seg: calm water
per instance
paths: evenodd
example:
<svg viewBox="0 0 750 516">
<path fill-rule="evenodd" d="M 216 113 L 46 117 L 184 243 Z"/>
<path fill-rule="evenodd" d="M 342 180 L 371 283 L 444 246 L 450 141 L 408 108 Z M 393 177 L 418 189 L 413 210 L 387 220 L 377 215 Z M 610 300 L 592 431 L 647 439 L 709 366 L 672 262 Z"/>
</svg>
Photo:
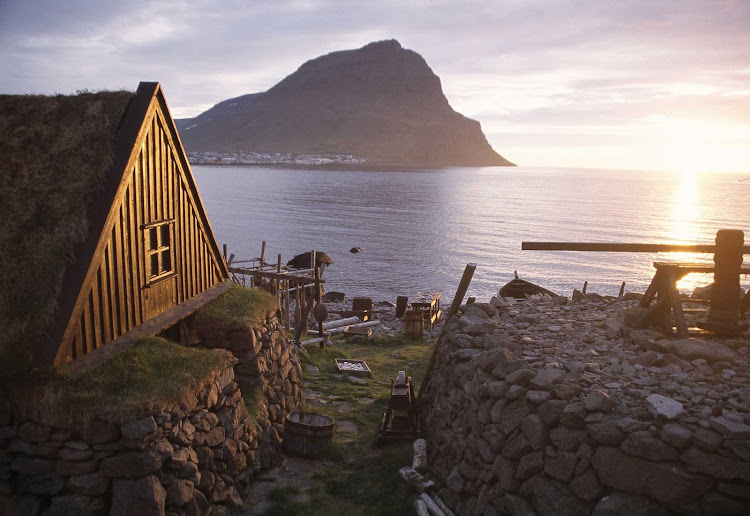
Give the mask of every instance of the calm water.
<svg viewBox="0 0 750 516">
<path fill-rule="evenodd" d="M 717 228 L 738 228 L 746 231 L 746 243 L 750 242 L 750 180 L 739 174 L 690 175 L 602 170 L 511 168 L 464 168 L 400 172 L 302 170 L 277 168 L 194 166 L 193 170 L 217 239 L 240 259 L 260 256 L 261 242 L 267 240 L 266 260 L 275 262 L 280 252 L 285 262 L 294 255 L 314 248 L 328 253 L 336 262 L 326 271 L 327 289 L 391 301 L 398 295 L 412 296 L 419 291 L 442 290 L 447 301 L 452 298 L 466 263 L 478 263 L 469 294 L 486 301 L 518 271 L 521 277 L 568 296 L 587 279 L 590 293 L 616 294 L 623 280 L 627 290 L 645 290 L 653 274 L 653 260 L 711 260 L 711 255 L 521 251 L 521 241 L 574 241 L 668 243 L 713 243 Z M 683 291 L 711 281 L 708 275 L 690 275 L 679 284 Z M 349 254 L 351 247 L 361 247 L 364 253 Z M 741 279 L 745 288 L 750 287 L 750 278 Z"/>
</svg>

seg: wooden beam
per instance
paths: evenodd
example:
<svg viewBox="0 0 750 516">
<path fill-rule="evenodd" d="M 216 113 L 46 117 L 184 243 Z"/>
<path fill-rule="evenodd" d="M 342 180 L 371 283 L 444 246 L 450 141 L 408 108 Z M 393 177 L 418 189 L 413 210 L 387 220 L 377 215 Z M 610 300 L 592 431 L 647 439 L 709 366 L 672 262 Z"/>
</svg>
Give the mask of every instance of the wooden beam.
<svg viewBox="0 0 750 516">
<path fill-rule="evenodd" d="M 71 375 L 75 376 L 99 365 L 132 346 L 143 338 L 155 335 L 181 321 L 224 292 L 231 287 L 232 282 L 222 282 L 194 297 L 161 313 L 103 346 L 66 365 Z"/>
<path fill-rule="evenodd" d="M 554 251 L 577 251 L 600 252 L 644 252 L 648 253 L 671 252 L 696 253 L 715 253 L 716 245 L 664 244 L 624 243 L 594 243 L 572 242 L 537 242 L 523 241 L 521 250 Z M 750 254 L 750 246 L 743 246 L 743 254 Z"/>
<path fill-rule="evenodd" d="M 237 267 L 230 267 L 229 272 L 241 274 L 251 275 L 264 278 L 275 279 L 286 279 L 293 283 L 310 284 L 315 284 L 315 278 L 290 274 L 287 272 L 278 273 L 278 272 L 267 271 Z M 325 280 L 319 279 L 320 283 L 325 283 Z"/>
</svg>

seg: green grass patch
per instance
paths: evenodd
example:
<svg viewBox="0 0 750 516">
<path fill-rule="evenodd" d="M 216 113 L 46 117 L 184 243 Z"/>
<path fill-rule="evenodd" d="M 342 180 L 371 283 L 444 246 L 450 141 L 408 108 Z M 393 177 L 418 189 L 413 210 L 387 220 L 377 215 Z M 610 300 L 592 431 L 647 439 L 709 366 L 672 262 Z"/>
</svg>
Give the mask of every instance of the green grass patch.
<svg viewBox="0 0 750 516">
<path fill-rule="evenodd" d="M 150 337 L 143 340 L 104 363 L 73 378 L 59 371 L 49 377 L 44 385 L 34 390 L 43 392 L 42 402 L 37 404 L 41 419 L 66 426 L 77 423 L 91 414 L 107 414 L 116 420 L 123 421 L 149 410 L 162 409 L 190 400 L 212 377 L 212 372 L 226 366 L 232 357 L 229 352 L 222 350 L 206 350 L 184 347 L 159 337 Z"/>
<path fill-rule="evenodd" d="M 268 313 L 273 311 L 276 307 L 276 298 L 266 291 L 258 289 L 250 289 L 234 284 L 228 290 L 199 310 L 196 315 L 196 320 L 210 320 L 212 325 L 218 325 L 224 328 L 240 328 L 264 323 Z"/>
<path fill-rule="evenodd" d="M 321 516 L 344 515 L 374 515 L 413 514 L 412 494 L 397 472 L 400 468 L 411 464 L 413 451 L 410 443 L 390 444 L 378 448 L 377 443 L 381 421 L 390 399 L 391 380 L 402 369 L 412 378 L 417 392 L 423 379 L 434 341 L 413 341 L 400 338 L 389 337 L 376 339 L 349 340 L 342 338 L 335 339 L 333 346 L 322 350 L 313 346 L 301 353 L 307 401 L 302 410 L 322 413 L 333 417 L 337 422 L 350 421 L 355 423 L 359 431 L 348 443 L 341 440 L 344 434 L 338 433 L 331 451 L 315 474 L 316 485 L 308 490 L 309 502 L 303 503 L 288 499 L 274 504 L 265 515 L 290 514 Z M 372 372 L 365 385 L 352 384 L 342 378 L 336 367 L 335 357 L 365 360 Z M 312 376 L 304 372 L 305 365 L 313 365 L 320 370 L 320 375 Z M 321 404 L 310 397 L 308 393 L 319 393 L 326 403 Z"/>
<path fill-rule="evenodd" d="M 250 383 L 239 378 L 236 378 L 241 392 L 246 409 L 253 422 L 257 421 L 261 411 L 261 402 L 263 398 L 262 388 L 260 386 Z"/>
</svg>

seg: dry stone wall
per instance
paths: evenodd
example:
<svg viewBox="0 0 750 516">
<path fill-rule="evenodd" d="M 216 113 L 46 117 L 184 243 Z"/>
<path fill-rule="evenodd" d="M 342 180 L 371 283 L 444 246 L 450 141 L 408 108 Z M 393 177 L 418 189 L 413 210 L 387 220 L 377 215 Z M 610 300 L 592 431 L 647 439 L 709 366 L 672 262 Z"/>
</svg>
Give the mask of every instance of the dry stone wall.
<svg viewBox="0 0 750 516">
<path fill-rule="evenodd" d="M 446 332 L 431 376 L 422 397 L 432 477 L 440 486 L 438 493 L 459 514 L 569 515 L 577 514 L 750 514 L 750 337 L 746 333 L 735 339 L 678 341 L 651 330 L 631 331 L 622 323 L 638 303 L 590 295 L 570 304 L 565 297 L 549 298 L 508 306 L 493 297 L 493 303 L 470 305 L 446 323 Z"/>
<path fill-rule="evenodd" d="M 257 431 L 257 438 L 264 444 L 261 464 L 263 468 L 271 466 L 279 456 L 283 432 L 283 426 L 286 415 L 299 406 L 302 400 L 302 390 L 301 386 L 302 370 L 296 351 L 283 332 L 278 311 L 273 311 L 266 314 L 264 325 L 249 325 L 219 326 L 206 319 L 198 319 L 194 326 L 194 335 L 200 347 L 227 349 L 236 357 L 237 363 L 234 368 L 237 380 L 243 389 L 256 390 L 260 393 L 258 411 L 256 415 Z"/>
<path fill-rule="evenodd" d="M 228 366 L 214 374 L 196 396 L 177 407 L 150 412 L 137 419 L 121 423 L 95 417 L 85 429 L 58 429 L 32 420 L 14 421 L 11 413 L 1 421 L 0 434 L 0 492 L 5 496 L 6 510 L 24 515 L 110 514 L 115 515 L 158 515 L 170 511 L 184 514 L 225 513 L 243 507 L 240 490 L 258 468 L 258 442 L 252 438 L 253 423 L 247 413 L 232 368 Z"/>
<path fill-rule="evenodd" d="M 231 349 L 236 358 L 231 366 L 215 372 L 193 399 L 179 407 L 147 413 L 136 419 L 122 423 L 94 416 L 86 429 L 58 429 L 34 421 L 19 420 L 9 403 L 0 399 L 0 514 L 41 515 L 149 515 L 180 514 L 191 515 L 240 513 L 244 507 L 241 494 L 258 471 L 273 465 L 279 456 L 284 417 L 301 399 L 301 368 L 291 345 L 281 333 L 276 314 L 271 312 L 261 326 L 217 331 L 207 326 L 197 329 L 196 345 Z M 239 385 L 245 388 L 258 387 L 260 394 L 256 414 L 248 414 Z"/>
</svg>

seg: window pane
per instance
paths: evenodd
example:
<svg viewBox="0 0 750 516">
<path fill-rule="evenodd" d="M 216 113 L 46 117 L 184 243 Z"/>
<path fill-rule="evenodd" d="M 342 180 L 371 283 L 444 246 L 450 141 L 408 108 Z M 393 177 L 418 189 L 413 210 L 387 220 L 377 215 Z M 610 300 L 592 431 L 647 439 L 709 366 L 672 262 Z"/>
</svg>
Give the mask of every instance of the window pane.
<svg viewBox="0 0 750 516">
<path fill-rule="evenodd" d="M 170 244 L 170 224 L 165 224 L 160 227 L 161 232 L 161 236 L 160 247 L 168 247 Z"/>
<path fill-rule="evenodd" d="M 169 249 L 161 252 L 161 272 L 168 272 L 172 270 L 171 263 L 171 255 Z"/>
<path fill-rule="evenodd" d="M 150 276 L 157 276 L 159 273 L 159 258 L 158 253 L 155 253 L 150 256 Z"/>
<path fill-rule="evenodd" d="M 149 229 L 149 250 L 154 250 L 158 248 L 159 247 L 158 242 L 158 236 L 157 229 L 158 228 L 154 227 Z"/>
</svg>

